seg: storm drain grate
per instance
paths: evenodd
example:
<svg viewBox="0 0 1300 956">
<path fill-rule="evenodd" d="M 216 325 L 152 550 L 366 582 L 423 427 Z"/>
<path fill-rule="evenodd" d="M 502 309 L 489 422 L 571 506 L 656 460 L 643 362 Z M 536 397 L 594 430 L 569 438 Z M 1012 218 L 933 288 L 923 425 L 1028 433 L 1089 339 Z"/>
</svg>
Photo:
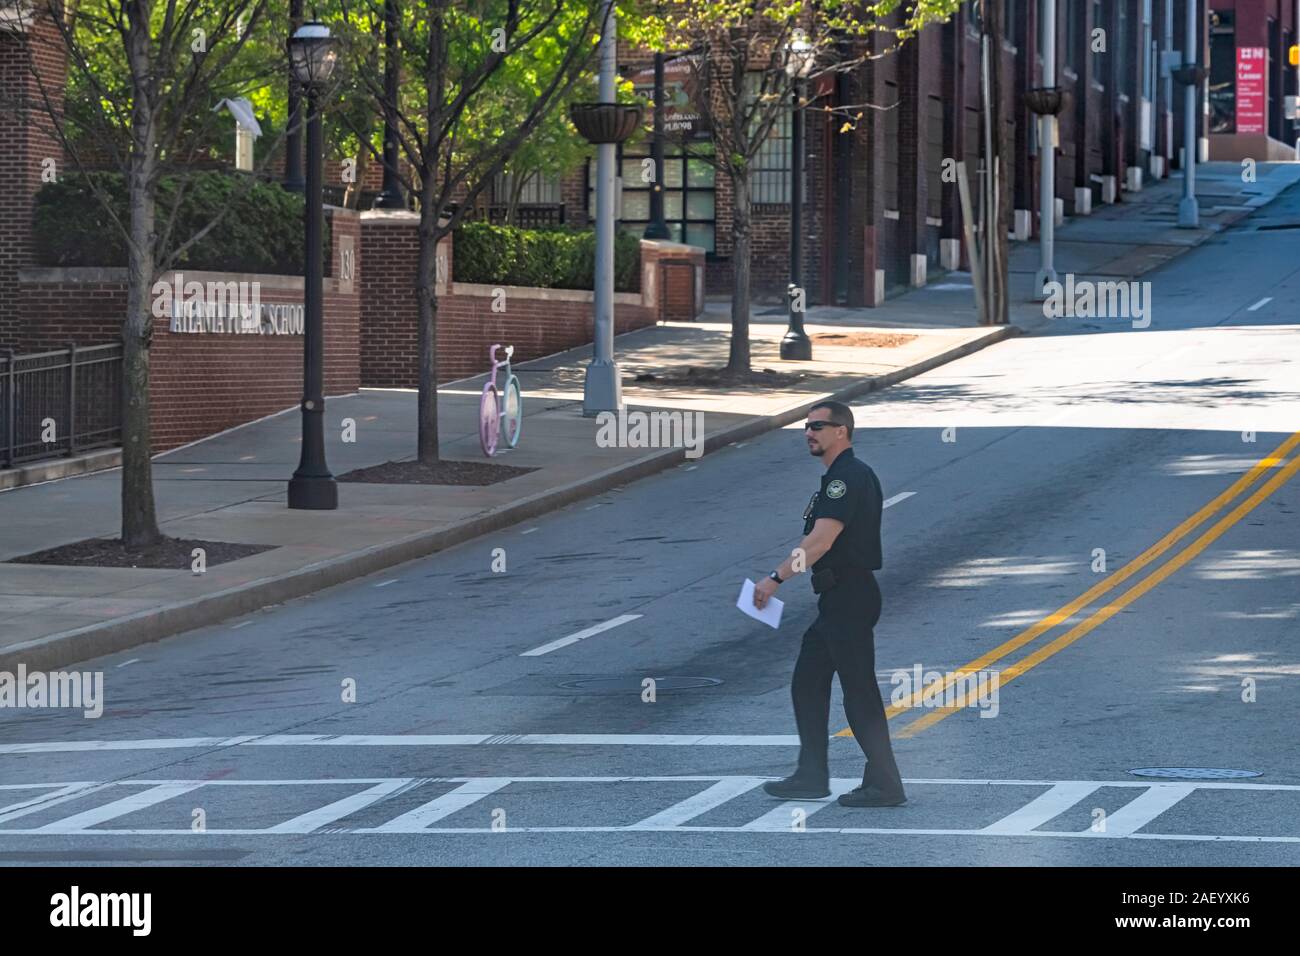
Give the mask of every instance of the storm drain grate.
<svg viewBox="0 0 1300 956">
<path fill-rule="evenodd" d="M 1127 771 L 1134 775 L 1148 777 L 1190 779 L 1229 779 L 1258 777 L 1263 774 L 1257 771 L 1233 769 L 1209 768 L 1144 768 Z"/>
<path fill-rule="evenodd" d="M 626 676 L 586 678 L 569 681 L 559 684 L 562 688 L 611 692 L 642 692 L 647 676 Z M 706 677 L 654 677 L 656 691 L 691 690 L 720 685 L 722 680 Z"/>
</svg>

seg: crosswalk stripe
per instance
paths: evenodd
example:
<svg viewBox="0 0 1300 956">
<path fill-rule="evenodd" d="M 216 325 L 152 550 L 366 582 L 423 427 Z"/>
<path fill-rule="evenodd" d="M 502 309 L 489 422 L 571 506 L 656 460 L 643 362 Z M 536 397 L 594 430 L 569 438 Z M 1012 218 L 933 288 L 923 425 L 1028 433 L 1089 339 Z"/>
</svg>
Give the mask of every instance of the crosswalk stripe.
<svg viewBox="0 0 1300 956">
<path fill-rule="evenodd" d="M 429 802 L 397 817 L 377 827 L 360 830 L 354 832 L 405 833 L 416 833 L 424 831 L 427 827 L 471 805 L 513 782 L 508 778 L 482 778 L 469 781 Z"/>
<path fill-rule="evenodd" d="M 1155 784 L 1148 790 L 1105 819 L 1105 831 L 1112 836 L 1124 836 L 1131 835 L 1182 800 L 1197 788 L 1190 784 Z"/>
<path fill-rule="evenodd" d="M 840 794 L 848 792 L 861 783 L 860 779 L 850 778 L 835 778 L 830 781 L 831 796 L 819 802 L 809 801 L 787 801 L 760 817 L 740 827 L 741 832 L 791 830 L 796 819 L 795 810 L 804 810 L 804 820 L 833 803 Z"/>
<path fill-rule="evenodd" d="M 108 783 L 93 783 L 81 782 L 62 785 L 54 785 L 56 789 L 14 804 L 0 808 L 0 823 L 4 823 L 104 789 L 112 785 Z"/>
<path fill-rule="evenodd" d="M 1056 817 L 1099 788 L 1096 782 L 1071 781 L 1059 783 L 1021 808 L 984 828 L 983 832 L 993 834 L 1027 834 Z"/>
<path fill-rule="evenodd" d="M 264 832 L 271 833 L 309 833 L 371 805 L 394 793 L 412 782 L 412 777 L 386 781 L 317 809 L 303 814 L 269 828 Z"/>
<path fill-rule="evenodd" d="M 185 783 L 165 783 L 130 795 L 105 805 L 87 810 L 45 825 L 29 832 L 41 833 L 72 834 L 83 832 L 91 827 L 174 798 L 204 786 L 204 780 Z"/>
<path fill-rule="evenodd" d="M 752 777 L 738 777 L 721 780 L 704 790 L 633 825 L 634 829 L 671 829 L 726 803 L 738 796 L 748 792 L 764 782 L 764 778 Z"/>
</svg>

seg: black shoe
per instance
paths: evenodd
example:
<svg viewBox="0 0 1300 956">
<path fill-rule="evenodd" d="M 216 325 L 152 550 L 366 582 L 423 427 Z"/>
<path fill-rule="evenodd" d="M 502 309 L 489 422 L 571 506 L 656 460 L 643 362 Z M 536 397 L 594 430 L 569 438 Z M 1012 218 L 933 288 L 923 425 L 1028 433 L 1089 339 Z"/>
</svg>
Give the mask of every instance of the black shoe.
<svg viewBox="0 0 1300 956">
<path fill-rule="evenodd" d="M 905 805 L 906 797 L 903 793 L 893 794 L 887 793 L 874 785 L 864 785 L 838 797 L 838 804 L 847 807 L 891 807 Z"/>
<path fill-rule="evenodd" d="M 792 776 L 778 781 L 771 781 L 764 783 L 762 789 L 768 794 L 777 798 L 789 800 L 812 800 L 825 798 L 831 795 L 827 781 L 812 781 L 805 777 Z"/>
</svg>

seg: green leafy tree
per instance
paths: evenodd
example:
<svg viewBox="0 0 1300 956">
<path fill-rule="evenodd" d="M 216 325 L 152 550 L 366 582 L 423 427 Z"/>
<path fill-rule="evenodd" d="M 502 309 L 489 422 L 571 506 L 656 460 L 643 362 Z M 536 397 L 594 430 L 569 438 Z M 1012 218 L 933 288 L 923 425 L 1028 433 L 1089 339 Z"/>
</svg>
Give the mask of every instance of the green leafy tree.
<svg viewBox="0 0 1300 956">
<path fill-rule="evenodd" d="M 157 279 L 217 224 L 214 219 L 188 234 L 180 218 L 187 191 L 186 175 L 210 156 L 228 120 L 212 109 L 224 98 L 245 95 L 263 84 L 248 42 L 261 29 L 268 0 L 83 0 L 76 4 L 47 0 L 36 4 L 58 56 L 67 58 L 69 77 L 66 91 L 41 89 L 45 116 L 75 169 L 115 168 L 127 183 L 125 214 L 110 195 L 95 193 L 107 218 L 126 244 L 127 309 L 123 324 L 124 356 L 122 539 L 127 548 L 145 547 L 160 540 L 153 491 L 150 451 L 150 347 L 154 323 L 151 289 Z M 160 185 L 165 177 L 171 184 L 165 202 L 160 204 Z M 85 179 L 94 191 L 94 178 Z"/>
<path fill-rule="evenodd" d="M 749 334 L 752 239 L 753 171 L 756 159 L 783 116 L 789 113 L 799 65 L 806 58 L 805 91 L 822 75 L 851 70 L 870 59 L 886 56 L 927 25 L 943 21 L 960 6 L 961 0 L 880 0 L 871 4 L 853 0 L 642 0 L 642 18 L 635 35 L 654 50 L 692 50 L 697 93 L 695 106 L 712 132 L 712 148 L 705 150 L 685 143 L 688 156 L 706 161 L 729 180 L 733 193 L 731 337 L 727 372 L 738 375 L 748 374 L 751 360 Z M 839 107 L 832 111 L 851 127 L 869 106 Z M 887 35 L 883 45 L 871 42 L 878 32 Z M 811 104 L 805 96 L 800 109 Z"/>
<path fill-rule="evenodd" d="M 395 0 L 397 49 L 402 78 L 397 97 L 389 97 L 368 45 L 377 42 L 384 13 L 382 0 L 343 0 L 352 70 L 369 91 L 378 115 L 395 119 L 404 166 L 403 183 L 419 205 L 419 265 L 413 284 L 418 310 L 418 459 L 427 465 L 438 462 L 436 249 L 438 242 L 456 228 L 476 199 L 564 99 L 588 67 L 595 53 L 598 4 L 589 0 Z"/>
</svg>

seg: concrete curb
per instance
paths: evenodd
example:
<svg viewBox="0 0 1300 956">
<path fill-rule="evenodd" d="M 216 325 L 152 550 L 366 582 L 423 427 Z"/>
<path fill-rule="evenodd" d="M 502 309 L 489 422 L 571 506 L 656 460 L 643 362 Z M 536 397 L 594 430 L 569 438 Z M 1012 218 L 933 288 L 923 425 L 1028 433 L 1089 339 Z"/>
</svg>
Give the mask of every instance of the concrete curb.
<svg viewBox="0 0 1300 956">
<path fill-rule="evenodd" d="M 112 448 L 87 453 L 75 457 L 45 460 L 10 469 L 0 470 L 0 491 L 117 467 L 121 466 L 121 448 Z"/>
<path fill-rule="evenodd" d="M 424 532 L 210 594 L 25 642 L 0 651 L 0 670 L 13 670 L 21 662 L 30 670 L 50 670 L 148 643 L 297 598 L 428 555 L 649 476 L 686 460 L 685 449 L 667 449 L 482 513 L 449 528 Z M 958 359 L 1023 331 L 1010 324 L 910 366 L 870 378 L 835 393 L 805 398 L 771 415 L 756 417 L 706 437 L 704 455 L 799 420 L 819 400 L 849 401 Z"/>
</svg>

